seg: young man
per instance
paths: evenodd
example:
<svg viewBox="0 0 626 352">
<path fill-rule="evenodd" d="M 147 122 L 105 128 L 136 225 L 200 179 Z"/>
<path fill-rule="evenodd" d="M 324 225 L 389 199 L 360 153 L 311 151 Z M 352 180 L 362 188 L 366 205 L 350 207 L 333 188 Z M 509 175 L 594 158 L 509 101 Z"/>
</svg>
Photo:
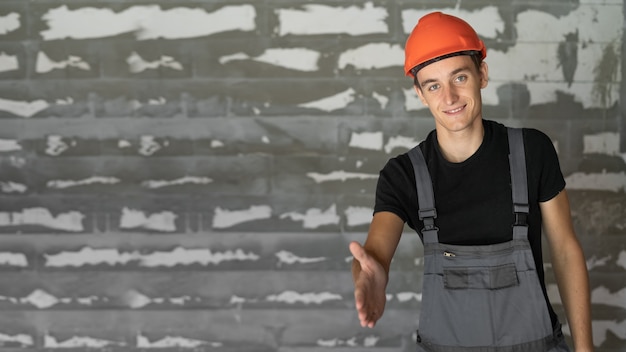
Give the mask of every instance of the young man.
<svg viewBox="0 0 626 352">
<path fill-rule="evenodd" d="M 424 276 L 419 328 L 417 336 L 418 351 L 568 351 L 556 316 L 546 295 L 541 249 L 542 226 L 550 248 L 553 266 L 576 352 L 591 351 L 590 293 L 584 256 L 573 229 L 565 183 L 551 139 L 536 129 L 512 129 L 482 118 L 481 89 L 488 85 L 488 68 L 485 62 L 486 48 L 473 29 L 463 20 L 436 11 L 421 18 L 406 42 L 405 73 L 413 77 L 417 94 L 433 115 L 436 127 L 421 144 L 410 152 L 391 158 L 381 171 L 377 187 L 374 215 L 364 246 L 352 241 L 349 248 L 354 257 L 352 269 L 355 288 L 355 303 L 361 325 L 372 328 L 383 314 L 390 265 L 405 223 L 418 232 L 424 243 Z"/>
</svg>

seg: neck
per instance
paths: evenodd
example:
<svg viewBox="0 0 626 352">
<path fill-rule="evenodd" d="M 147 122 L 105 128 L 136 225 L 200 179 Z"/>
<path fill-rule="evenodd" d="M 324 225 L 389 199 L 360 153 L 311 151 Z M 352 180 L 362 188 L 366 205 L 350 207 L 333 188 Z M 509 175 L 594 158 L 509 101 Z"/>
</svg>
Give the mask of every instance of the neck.
<svg viewBox="0 0 626 352">
<path fill-rule="evenodd" d="M 477 124 L 459 131 L 451 131 L 447 130 L 441 131 L 444 128 L 437 128 L 436 130 L 439 147 L 445 159 L 450 162 L 457 163 L 465 161 L 475 153 L 483 142 L 484 132 L 484 128 L 481 120 L 479 119 Z"/>
</svg>

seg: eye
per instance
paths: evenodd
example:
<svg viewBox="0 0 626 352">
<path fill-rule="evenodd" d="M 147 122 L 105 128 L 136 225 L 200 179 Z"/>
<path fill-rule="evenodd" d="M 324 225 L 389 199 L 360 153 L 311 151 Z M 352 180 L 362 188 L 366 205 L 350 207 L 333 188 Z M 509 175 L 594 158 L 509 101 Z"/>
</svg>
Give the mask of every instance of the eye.
<svg viewBox="0 0 626 352">
<path fill-rule="evenodd" d="M 464 82 L 468 80 L 467 76 L 463 75 L 456 77 L 455 81 L 458 82 Z"/>
<path fill-rule="evenodd" d="M 439 84 L 433 84 L 429 86 L 428 86 L 427 90 L 430 91 L 434 91 L 440 88 Z"/>
</svg>

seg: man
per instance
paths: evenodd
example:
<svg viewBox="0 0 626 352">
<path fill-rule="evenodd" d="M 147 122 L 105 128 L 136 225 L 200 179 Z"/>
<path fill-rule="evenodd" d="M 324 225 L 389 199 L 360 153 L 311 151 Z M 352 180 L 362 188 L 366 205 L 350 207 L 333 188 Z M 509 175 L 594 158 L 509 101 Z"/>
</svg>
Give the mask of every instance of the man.
<svg viewBox="0 0 626 352">
<path fill-rule="evenodd" d="M 418 232 L 424 243 L 425 268 L 419 328 L 417 335 L 418 351 L 569 351 L 561 333 L 559 320 L 551 306 L 545 288 L 541 249 L 542 226 L 550 248 L 553 266 L 576 352 L 591 351 L 590 295 L 584 255 L 573 229 L 565 184 L 552 143 L 546 135 L 536 129 L 508 129 L 503 125 L 482 118 L 481 90 L 488 85 L 488 71 L 485 46 L 471 26 L 459 18 L 436 12 L 421 18 L 409 37 L 405 47 L 405 73 L 413 77 L 417 94 L 433 115 L 436 127 L 420 145 L 410 152 L 390 159 L 380 173 L 373 219 L 364 246 L 352 241 L 349 248 L 354 257 L 352 268 L 355 290 L 355 303 L 361 325 L 372 328 L 383 314 L 390 265 L 405 223 Z"/>
</svg>

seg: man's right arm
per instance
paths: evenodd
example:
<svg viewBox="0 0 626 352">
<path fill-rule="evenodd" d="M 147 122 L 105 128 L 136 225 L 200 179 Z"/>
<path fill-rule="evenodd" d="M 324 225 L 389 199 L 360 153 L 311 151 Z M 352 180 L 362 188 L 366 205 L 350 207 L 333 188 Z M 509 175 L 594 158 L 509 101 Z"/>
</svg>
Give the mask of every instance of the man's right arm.
<svg viewBox="0 0 626 352">
<path fill-rule="evenodd" d="M 355 289 L 355 305 L 362 326 L 372 328 L 383 313 L 386 300 L 386 289 L 391 261 L 398 245 L 404 225 L 404 221 L 394 213 L 388 212 L 378 212 L 373 217 L 365 243 L 362 247 L 358 242 L 350 242 L 350 250 L 354 256 L 352 271 Z"/>
</svg>

